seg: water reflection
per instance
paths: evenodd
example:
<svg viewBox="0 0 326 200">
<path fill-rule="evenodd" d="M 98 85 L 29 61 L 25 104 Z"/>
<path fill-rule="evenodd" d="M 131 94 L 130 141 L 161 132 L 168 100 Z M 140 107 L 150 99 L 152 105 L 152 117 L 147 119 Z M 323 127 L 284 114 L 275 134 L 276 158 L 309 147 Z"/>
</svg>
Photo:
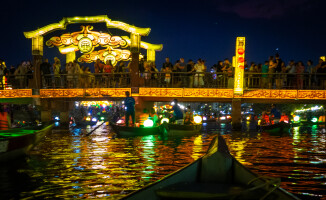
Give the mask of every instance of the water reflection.
<svg viewBox="0 0 326 200">
<path fill-rule="evenodd" d="M 282 177 L 282 182 L 281 186 L 290 192 L 298 195 L 304 199 L 312 199 L 310 198 L 321 199 L 326 198 L 325 188 L 326 180 L 326 173 L 325 162 L 326 156 L 325 152 L 326 148 L 325 141 L 325 136 L 317 125 L 309 127 L 294 127 L 291 134 L 282 137 L 270 135 L 267 133 L 256 134 L 251 137 L 240 135 L 244 133 L 233 133 L 225 136 L 230 147 L 230 150 L 235 157 L 250 169 L 258 174 L 275 177 Z"/>
<path fill-rule="evenodd" d="M 0 185 L 0 199 L 80 199 L 87 198 L 118 199 L 133 191 L 137 190 L 163 177 L 197 159 L 205 153 L 213 137 L 219 132 L 226 139 L 232 154 L 243 164 L 258 174 L 282 178 L 282 187 L 304 199 L 314 197 L 318 199 L 326 197 L 324 189 L 326 184 L 326 170 L 325 166 L 326 156 L 326 138 L 319 126 L 305 127 L 294 127 L 291 134 L 281 136 L 274 136 L 267 133 L 251 132 L 231 132 L 226 128 L 229 124 L 221 124 L 211 129 L 205 129 L 203 133 L 189 137 L 164 138 L 159 136 L 148 136 L 128 138 L 117 138 L 115 133 L 106 125 L 101 126 L 89 135 L 90 129 L 73 128 L 69 130 L 56 130 L 46 136 L 42 142 L 33 150 L 28 158 L 20 163 L 0 167 L 1 180 Z"/>
<path fill-rule="evenodd" d="M 129 138 L 116 138 L 109 126 L 103 125 L 91 134 L 87 136 L 91 129 L 70 129 L 70 132 L 57 130 L 47 136 L 31 153 L 30 157 L 18 171 L 30 178 L 22 181 L 28 184 L 31 180 L 37 183 L 33 188 L 25 188 L 25 191 L 20 193 L 20 198 L 32 199 L 35 198 L 43 199 L 47 198 L 52 199 L 109 198 L 119 198 L 152 182 L 157 180 L 166 175 L 193 161 L 205 153 L 211 140 L 213 135 L 187 137 L 181 138 L 162 138 L 159 136 L 148 136 Z M 5 199 L 9 199 L 13 197 L 15 187 L 10 186 L 12 191 L 6 194 Z"/>
</svg>

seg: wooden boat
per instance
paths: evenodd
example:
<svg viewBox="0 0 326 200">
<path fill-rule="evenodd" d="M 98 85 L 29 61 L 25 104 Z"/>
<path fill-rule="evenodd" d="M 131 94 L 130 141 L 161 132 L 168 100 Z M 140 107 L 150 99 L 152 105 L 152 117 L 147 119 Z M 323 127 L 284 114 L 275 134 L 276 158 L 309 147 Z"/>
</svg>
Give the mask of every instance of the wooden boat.
<svg viewBox="0 0 326 200">
<path fill-rule="evenodd" d="M 207 153 L 201 158 L 177 171 L 150 185 L 121 198 L 127 200 L 138 200 L 149 199 L 153 200 L 164 199 L 246 199 L 270 199 L 277 200 L 298 199 L 297 197 L 279 187 L 280 183 L 280 179 L 267 178 L 253 173 L 241 164 L 233 157 L 229 153 L 227 146 L 224 140 L 220 135 L 213 140 Z"/>
<path fill-rule="evenodd" d="M 138 136 L 154 135 L 158 135 L 163 133 L 165 128 L 164 127 L 163 125 L 158 126 L 154 127 L 128 127 L 121 125 L 119 125 L 113 122 L 109 122 L 109 123 L 113 129 L 118 135 L 123 137 Z"/>
<path fill-rule="evenodd" d="M 171 136 L 183 136 L 192 135 L 200 133 L 202 126 L 201 124 L 184 125 L 176 124 L 172 124 L 168 123 L 167 126 L 168 126 L 167 131 L 168 135 Z"/>
<path fill-rule="evenodd" d="M 14 159 L 20 156 L 26 155 L 28 152 L 30 150 L 39 143 L 39 141 L 43 138 L 45 134 L 52 130 L 52 129 L 54 125 L 52 124 L 50 125 L 46 125 L 30 127 L 18 128 L 0 131 L 0 161 L 6 161 L 12 159 Z"/>
<path fill-rule="evenodd" d="M 280 122 L 278 123 L 277 123 L 270 125 L 260 125 L 260 127 L 261 131 L 274 134 L 283 134 L 290 133 L 291 125 L 290 123 Z"/>
</svg>

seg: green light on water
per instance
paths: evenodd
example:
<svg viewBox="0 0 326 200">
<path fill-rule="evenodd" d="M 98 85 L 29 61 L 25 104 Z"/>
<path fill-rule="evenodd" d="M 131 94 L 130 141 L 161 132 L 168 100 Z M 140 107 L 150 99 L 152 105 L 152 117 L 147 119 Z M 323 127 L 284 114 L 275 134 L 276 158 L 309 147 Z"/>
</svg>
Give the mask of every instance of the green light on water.
<svg viewBox="0 0 326 200">
<path fill-rule="evenodd" d="M 317 122 L 319 120 L 315 117 L 310 120 L 313 122 Z"/>
</svg>

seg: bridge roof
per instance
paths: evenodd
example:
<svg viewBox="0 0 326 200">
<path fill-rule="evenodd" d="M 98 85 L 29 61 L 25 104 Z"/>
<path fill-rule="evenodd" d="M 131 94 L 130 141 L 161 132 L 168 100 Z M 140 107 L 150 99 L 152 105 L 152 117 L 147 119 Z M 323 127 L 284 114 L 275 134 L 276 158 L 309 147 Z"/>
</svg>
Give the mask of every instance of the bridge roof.
<svg viewBox="0 0 326 200">
<path fill-rule="evenodd" d="M 56 30 L 65 30 L 68 24 L 83 23 L 106 23 L 107 28 L 117 28 L 125 31 L 130 33 L 137 34 L 144 36 L 147 36 L 150 32 L 151 28 L 142 28 L 131 25 L 128 24 L 123 22 L 117 21 L 113 21 L 106 15 L 100 15 L 98 16 L 88 16 L 80 17 L 82 16 L 70 17 L 65 17 L 60 21 L 57 23 L 50 24 L 35 30 L 34 31 L 24 32 L 25 37 L 27 38 L 31 38 L 44 35 L 45 34 L 49 33 Z"/>
</svg>

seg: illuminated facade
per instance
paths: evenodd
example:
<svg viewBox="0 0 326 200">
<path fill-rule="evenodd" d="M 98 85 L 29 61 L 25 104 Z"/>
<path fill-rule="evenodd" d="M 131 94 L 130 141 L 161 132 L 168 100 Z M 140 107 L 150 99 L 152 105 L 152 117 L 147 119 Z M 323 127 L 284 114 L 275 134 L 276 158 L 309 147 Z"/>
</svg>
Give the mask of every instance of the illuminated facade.
<svg viewBox="0 0 326 200">
<path fill-rule="evenodd" d="M 126 36 L 112 36 L 107 33 L 103 33 L 92 31 L 93 27 L 91 26 L 82 26 L 82 31 L 64 34 L 59 37 L 53 37 L 45 43 L 47 46 L 52 47 L 57 46 L 61 54 L 67 54 L 66 62 L 74 61 L 76 58 L 75 52 L 80 51 L 83 55 L 78 60 L 81 62 L 92 62 L 99 58 L 104 62 L 107 60 L 111 60 L 115 63 L 120 60 L 130 60 L 131 56 L 131 52 L 139 53 L 140 48 L 143 48 L 147 50 L 149 61 L 155 61 L 155 51 L 161 51 L 163 46 L 163 45 L 150 44 L 141 41 L 141 36 L 147 36 L 150 32 L 150 28 L 141 28 L 118 21 L 113 21 L 105 15 L 99 15 L 101 16 L 79 17 L 71 17 L 63 18 L 60 22 L 47 25 L 36 30 L 27 32 L 23 32 L 26 38 L 32 39 L 32 52 L 33 56 L 43 56 L 43 35 L 56 30 L 65 30 L 68 24 L 85 23 L 105 23 L 108 28 L 116 28 L 130 33 L 130 39 Z M 95 48 L 100 46 L 106 48 L 98 51 L 94 51 Z M 129 47 L 129 49 L 117 49 L 118 47 L 123 48 Z"/>
</svg>

